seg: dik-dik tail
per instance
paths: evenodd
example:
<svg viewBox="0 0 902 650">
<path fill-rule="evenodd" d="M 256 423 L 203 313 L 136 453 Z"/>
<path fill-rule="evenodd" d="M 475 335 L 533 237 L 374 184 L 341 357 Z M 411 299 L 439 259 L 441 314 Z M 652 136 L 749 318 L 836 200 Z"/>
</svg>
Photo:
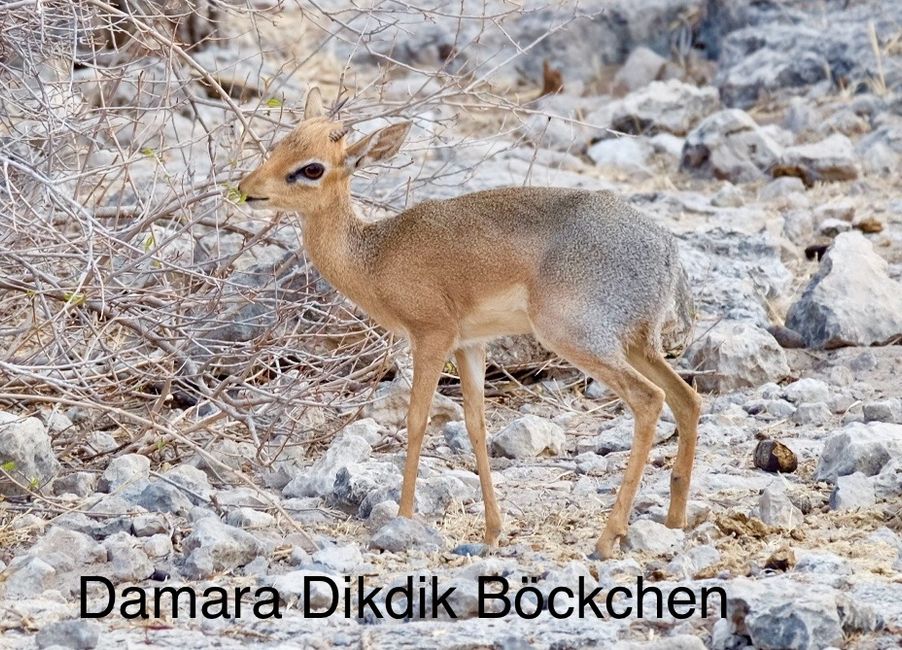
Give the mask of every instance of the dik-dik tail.
<svg viewBox="0 0 902 650">
<path fill-rule="evenodd" d="M 659 327 L 659 332 L 654 343 L 666 353 L 676 355 L 680 354 L 688 343 L 694 321 L 696 317 L 696 309 L 687 274 L 683 266 L 679 261 L 678 251 L 674 245 L 673 252 L 674 261 L 671 270 L 671 285 L 669 291 L 669 306 Z"/>
</svg>

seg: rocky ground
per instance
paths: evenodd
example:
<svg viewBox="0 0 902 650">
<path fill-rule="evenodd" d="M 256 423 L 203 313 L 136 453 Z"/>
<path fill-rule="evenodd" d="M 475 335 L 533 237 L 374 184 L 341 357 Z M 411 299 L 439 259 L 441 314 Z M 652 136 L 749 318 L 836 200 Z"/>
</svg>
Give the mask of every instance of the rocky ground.
<svg viewBox="0 0 902 650">
<path fill-rule="evenodd" d="M 518 125 L 501 109 L 460 117 L 461 108 L 426 102 L 408 155 L 417 162 L 360 184 L 359 191 L 384 191 L 387 204 L 401 200 L 393 188 L 413 187 L 413 200 L 508 184 L 547 184 L 615 190 L 677 234 L 696 301 L 696 320 L 673 364 L 705 394 L 687 531 L 663 527 L 676 440 L 673 418 L 665 411 L 619 560 L 589 558 L 624 471 L 632 436 L 632 419 L 605 388 L 565 368 L 539 374 L 536 382 L 496 382 L 488 407 L 493 475 L 506 525 L 497 551 L 481 549 L 482 511 L 479 484 L 452 374 L 437 400 L 420 470 L 416 522 L 395 519 L 404 454 L 404 408 L 408 387 L 403 361 L 352 422 L 312 452 L 293 446 L 268 470 L 255 467 L 256 448 L 238 435 L 163 463 L 154 453 L 117 453 L 123 432 L 84 429 L 73 411 L 5 408 L 0 413 L 0 460 L 20 485 L 0 484 L 0 648 L 170 647 L 551 648 L 896 648 L 902 635 L 902 131 L 902 10 L 893 2 L 728 3 L 676 1 L 616 3 L 602 17 L 573 22 L 496 73 L 507 98 L 532 97 L 545 59 L 562 72 L 563 92 L 531 100 Z M 534 618 L 477 618 L 477 577 L 507 576 L 516 590 L 531 575 L 540 589 L 577 585 L 581 577 L 608 590 L 641 577 L 664 592 L 723 587 L 728 617 L 555 619 L 547 609 Z M 283 598 L 283 619 L 124 618 L 78 619 L 79 576 L 105 576 L 117 586 L 276 587 Z M 328 592 L 303 593 L 304 577 L 364 575 L 371 586 L 399 586 L 407 576 L 436 577 L 456 590 L 450 601 L 459 618 L 304 617 L 300 608 L 327 606 Z M 385 101 L 409 101 L 439 82 L 416 72 L 440 64 L 459 35 L 451 18 L 395 33 L 392 55 L 407 68 L 384 86 Z M 567 7 L 522 14 L 504 36 L 490 32 L 467 52 L 490 64 L 566 15 Z M 237 40 L 242 56 L 221 45 L 197 53 L 202 65 L 277 69 L 245 36 Z M 692 47 L 674 47 L 660 36 L 681 20 L 691 25 Z M 81 467 L 70 462 L 73 431 L 98 460 Z M 247 265 L 284 258 L 291 236 L 271 244 Z M 375 38 L 367 54 L 354 53 L 355 66 L 375 66 L 381 44 Z M 334 66 L 350 53 L 345 39 L 325 53 Z M 166 138 L 183 138 L 192 121 L 182 115 Z M 289 79 L 285 94 L 300 104 L 304 85 Z M 88 593 L 91 607 L 99 607 L 104 593 L 95 583 Z M 270 36 L 300 15 L 288 10 Z M 296 47 L 281 38 L 267 56 Z M 495 348 L 496 359 L 532 353 L 521 352 Z M 206 120 L 225 119 L 221 109 L 209 109 Z M 130 171 L 140 184 L 144 160 Z"/>
</svg>

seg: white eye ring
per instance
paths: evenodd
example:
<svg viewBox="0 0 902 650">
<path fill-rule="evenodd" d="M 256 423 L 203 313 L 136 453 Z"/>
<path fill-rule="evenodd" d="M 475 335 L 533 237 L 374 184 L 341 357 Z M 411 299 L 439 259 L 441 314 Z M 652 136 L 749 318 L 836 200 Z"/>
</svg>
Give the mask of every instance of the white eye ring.
<svg viewBox="0 0 902 650">
<path fill-rule="evenodd" d="M 286 182 L 292 184 L 302 180 L 316 181 L 322 178 L 326 170 L 324 164 L 317 162 L 310 162 L 289 173 L 286 177 Z"/>
</svg>

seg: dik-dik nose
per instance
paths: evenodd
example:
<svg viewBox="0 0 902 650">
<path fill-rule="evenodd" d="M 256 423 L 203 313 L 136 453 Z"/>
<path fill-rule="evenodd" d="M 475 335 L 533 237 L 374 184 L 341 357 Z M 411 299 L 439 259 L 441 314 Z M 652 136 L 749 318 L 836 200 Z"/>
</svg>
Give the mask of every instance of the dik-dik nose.
<svg viewBox="0 0 902 650">
<path fill-rule="evenodd" d="M 253 179 L 255 172 L 252 172 L 241 179 L 238 185 L 238 190 L 241 196 L 245 197 L 245 201 L 249 202 L 264 199 L 268 198 L 262 195 L 261 195 L 258 188 L 256 188 Z"/>
</svg>

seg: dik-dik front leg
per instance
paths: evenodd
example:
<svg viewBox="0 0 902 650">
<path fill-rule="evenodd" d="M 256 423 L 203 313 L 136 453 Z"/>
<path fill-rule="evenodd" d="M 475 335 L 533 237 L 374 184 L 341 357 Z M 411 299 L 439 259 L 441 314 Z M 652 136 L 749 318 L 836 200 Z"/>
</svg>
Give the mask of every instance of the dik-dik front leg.
<svg viewBox="0 0 902 650">
<path fill-rule="evenodd" d="M 485 345 L 477 344 L 459 349 L 455 353 L 463 393 L 465 422 L 477 463 L 477 467 L 484 503 L 486 525 L 484 539 L 485 543 L 490 546 L 496 545 L 501 529 L 502 521 L 500 511 L 494 492 L 486 443 L 486 429 L 484 399 L 485 357 Z"/>
<path fill-rule="evenodd" d="M 434 395 L 437 388 L 439 378 L 450 349 L 450 340 L 446 337 L 433 336 L 428 338 L 411 340 L 414 370 L 407 422 L 408 443 L 398 516 L 412 518 L 414 510 L 415 486 L 421 449 Z"/>
</svg>

